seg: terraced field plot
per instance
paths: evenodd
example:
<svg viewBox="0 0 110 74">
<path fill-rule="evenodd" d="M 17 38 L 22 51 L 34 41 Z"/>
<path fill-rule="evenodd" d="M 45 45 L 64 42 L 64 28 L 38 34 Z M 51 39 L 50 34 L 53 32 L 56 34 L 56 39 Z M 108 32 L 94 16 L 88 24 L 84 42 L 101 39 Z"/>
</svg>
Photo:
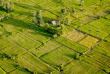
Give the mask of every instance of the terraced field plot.
<svg viewBox="0 0 110 74">
<path fill-rule="evenodd" d="M 4 72 L 8 72 L 12 71 L 18 67 L 17 63 L 12 60 L 5 58 L 4 59 L 0 59 L 0 66 L 6 71 Z"/>
<path fill-rule="evenodd" d="M 16 60 L 19 62 L 18 64 L 23 67 L 28 69 L 29 71 L 41 73 L 46 73 L 44 72 L 48 73 L 52 71 L 53 69 L 54 71 L 54 69 L 39 59 L 33 55 L 29 53 L 26 54 Z M 36 62 L 37 60 L 37 64 Z"/>
<path fill-rule="evenodd" d="M 73 61 L 73 62 L 64 68 L 64 72 L 68 74 L 68 73 L 71 74 L 77 74 L 81 72 L 85 74 L 89 74 L 87 73 L 92 74 L 102 74 L 100 73 L 105 74 L 104 72 L 96 68 L 95 68 L 92 66 L 83 61 L 78 62 L 80 61 Z M 73 71 L 74 70 L 76 71 Z"/>
<path fill-rule="evenodd" d="M 66 46 L 73 49 L 73 50 L 77 50 L 75 51 L 82 53 L 88 50 L 89 49 L 81 45 L 71 41 L 66 39 L 62 37 L 58 37 L 57 39 L 56 37 L 56 41 L 57 41 L 64 45 L 65 46 Z"/>
<path fill-rule="evenodd" d="M 11 36 L 10 35 L 10 39 L 12 39 L 14 41 L 19 45 L 28 50 L 31 50 L 36 48 L 40 46 L 41 44 L 41 43 L 26 36 L 21 33 L 18 33 L 18 34 Z"/>
<path fill-rule="evenodd" d="M 23 74 L 31 74 L 31 72 L 29 72 L 23 68 L 19 68 L 14 71 L 9 74 L 20 74 L 18 73 Z"/>
<path fill-rule="evenodd" d="M 46 44 L 41 47 L 31 51 L 34 55 L 39 56 L 37 57 L 43 56 L 48 53 L 55 50 L 61 46 L 62 45 L 54 41 L 48 41 Z"/>
<path fill-rule="evenodd" d="M 52 52 L 45 55 L 40 58 L 45 61 L 51 65 L 55 67 L 60 67 L 62 63 L 64 65 L 65 65 L 72 61 L 74 57 L 75 52 L 72 50 L 63 46 L 64 47 L 61 47 L 57 49 L 54 51 L 52 51 Z"/>
<path fill-rule="evenodd" d="M 88 36 L 86 37 L 78 43 L 80 43 L 80 44 L 85 46 L 89 48 L 90 48 L 94 46 L 98 43 L 99 40 L 90 36 Z"/>
<path fill-rule="evenodd" d="M 14 5 L 13 11 L 8 13 L 4 12 L 6 11 L 0 7 L 0 16 L 1 14 L 5 16 L 6 16 L 3 21 L 0 21 L 0 74 L 109 74 L 110 72 L 110 19 L 110 0 L 84 0 L 81 8 L 81 1 L 79 0 L 62 0 L 62 2 L 59 1 L 61 0 L 17 0 L 10 0 Z M 61 19 L 63 19 L 68 18 L 70 23 L 67 25 L 65 24 L 63 28 L 64 28 L 64 34 L 54 39 L 52 38 L 52 34 L 48 33 L 45 29 L 45 25 L 42 27 L 35 26 L 32 21 L 34 16 L 33 15 L 33 11 L 37 12 L 39 10 L 43 11 L 42 12 L 42 16 L 45 23 L 50 23 L 51 21 L 56 20 L 58 21 L 59 19 L 58 17 L 62 15 L 61 9 L 67 9 L 69 8 L 68 12 L 69 11 L 68 15 Z M 66 21 L 68 20 L 63 20 Z"/>
<path fill-rule="evenodd" d="M 28 52 L 26 50 L 19 46 L 14 44 L 15 45 L 12 45 L 1 50 L 1 51 L 10 56 L 18 56 L 23 55 L 21 54 Z"/>
<path fill-rule="evenodd" d="M 105 37 L 109 35 L 109 34 L 97 28 L 90 25 L 85 25 L 79 28 L 79 30 L 80 30 L 89 34 L 89 33 L 94 36 L 97 37 L 97 31 L 99 31 L 100 32 L 98 36 L 100 39 L 104 39 Z M 89 30 L 93 30 L 91 32 L 91 34 Z"/>
<path fill-rule="evenodd" d="M 85 34 L 84 34 L 73 29 L 73 30 L 64 35 L 63 36 L 63 37 L 75 42 L 77 42 L 84 38 L 85 36 Z"/>
<path fill-rule="evenodd" d="M 109 33 L 110 31 L 110 24 L 109 26 L 110 22 L 110 21 L 106 19 L 101 18 L 101 19 L 91 22 L 90 25 L 94 26 L 94 27 L 98 28 L 107 33 Z"/>
<path fill-rule="evenodd" d="M 0 73 L 2 74 L 6 74 L 5 71 L 3 71 L 0 67 Z"/>
</svg>

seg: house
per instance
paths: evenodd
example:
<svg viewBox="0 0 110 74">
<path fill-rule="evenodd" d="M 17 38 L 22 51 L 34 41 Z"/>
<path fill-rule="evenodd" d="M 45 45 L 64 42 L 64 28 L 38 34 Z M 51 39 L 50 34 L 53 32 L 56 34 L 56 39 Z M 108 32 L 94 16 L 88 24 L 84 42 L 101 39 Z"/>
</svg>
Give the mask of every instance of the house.
<svg viewBox="0 0 110 74">
<path fill-rule="evenodd" d="M 54 26 L 57 24 L 55 20 L 50 22 L 52 23 L 51 24 Z"/>
</svg>

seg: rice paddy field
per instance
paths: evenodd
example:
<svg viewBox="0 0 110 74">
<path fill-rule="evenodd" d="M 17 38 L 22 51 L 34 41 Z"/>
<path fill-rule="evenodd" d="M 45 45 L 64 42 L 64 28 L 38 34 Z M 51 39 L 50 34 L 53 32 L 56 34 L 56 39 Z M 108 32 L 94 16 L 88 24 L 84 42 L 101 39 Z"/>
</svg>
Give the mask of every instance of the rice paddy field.
<svg viewBox="0 0 110 74">
<path fill-rule="evenodd" d="M 3 20 L 5 21 L 0 21 L 0 74 L 110 74 L 110 0 L 83 0 L 82 12 L 80 9 L 81 5 L 80 4 L 80 0 L 17 0 L 9 0 L 14 4 L 14 8 L 13 11 L 8 13 L 9 17 L 10 18 Z M 65 25 L 64 32 L 62 35 L 57 37 L 58 38 L 53 39 L 51 34 L 49 33 L 44 29 L 39 27 L 35 27 L 32 21 L 33 17 L 33 11 L 41 10 L 42 11 L 42 15 L 45 22 L 50 22 L 57 19 L 58 16 L 62 14 L 60 9 L 67 7 L 70 9 L 75 8 L 76 12 L 74 13 L 70 12 L 69 17 L 70 21 L 70 25 Z M 7 13 L 0 6 L 0 14 L 7 15 Z M 13 18 L 11 18 L 11 15 L 13 15 Z"/>
</svg>

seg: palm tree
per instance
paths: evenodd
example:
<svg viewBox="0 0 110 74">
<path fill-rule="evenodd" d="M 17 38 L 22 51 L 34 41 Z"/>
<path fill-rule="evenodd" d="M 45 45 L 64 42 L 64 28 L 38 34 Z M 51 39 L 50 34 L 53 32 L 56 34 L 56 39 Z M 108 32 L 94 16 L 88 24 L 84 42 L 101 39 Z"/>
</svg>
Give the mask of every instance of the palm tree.
<svg viewBox="0 0 110 74">
<path fill-rule="evenodd" d="M 72 8 L 72 12 L 75 13 L 76 12 L 75 8 Z"/>
<path fill-rule="evenodd" d="M 80 7 L 81 5 L 80 9 L 82 12 L 82 8 L 84 1 L 85 0 L 80 0 L 81 4 Z"/>
<path fill-rule="evenodd" d="M 46 31 L 49 27 L 49 24 L 47 22 L 45 25 Z"/>
<path fill-rule="evenodd" d="M 32 22 L 34 23 L 34 27 L 37 23 L 37 21 L 36 17 L 33 17 Z"/>
<path fill-rule="evenodd" d="M 97 39 L 99 35 L 99 33 L 101 31 L 96 31 L 97 33 Z"/>
<path fill-rule="evenodd" d="M 8 14 L 9 10 L 9 2 L 7 2 L 5 8 L 5 10 Z"/>
<path fill-rule="evenodd" d="M 11 1 L 10 4 L 9 10 L 12 11 L 14 7 L 14 5 Z"/>
<path fill-rule="evenodd" d="M 90 34 L 92 30 L 90 28 L 89 30 L 89 34 Z"/>
<path fill-rule="evenodd" d="M 7 21 L 9 17 L 9 14 L 6 15 Z"/>
<path fill-rule="evenodd" d="M 68 18 L 66 18 L 66 20 L 65 24 L 68 25 L 70 24 L 70 22 Z"/>
<path fill-rule="evenodd" d="M 44 25 L 44 20 L 43 19 L 41 10 L 38 10 L 37 15 L 37 19 L 40 27 L 41 26 L 42 26 L 43 23 Z"/>
<path fill-rule="evenodd" d="M 35 17 L 36 15 L 36 11 L 34 11 L 36 10 L 32 11 L 32 15 Z"/>
<path fill-rule="evenodd" d="M 3 7 L 3 4 L 4 0 L 0 0 L 0 7 Z"/>
</svg>

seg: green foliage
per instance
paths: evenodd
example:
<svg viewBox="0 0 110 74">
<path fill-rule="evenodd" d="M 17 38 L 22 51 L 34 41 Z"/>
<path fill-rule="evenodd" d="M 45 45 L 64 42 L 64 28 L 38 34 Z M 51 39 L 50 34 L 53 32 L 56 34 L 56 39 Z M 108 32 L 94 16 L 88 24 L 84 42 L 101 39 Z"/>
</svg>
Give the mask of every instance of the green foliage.
<svg viewBox="0 0 110 74">
<path fill-rule="evenodd" d="M 79 53 L 75 53 L 75 59 L 79 59 L 80 55 L 79 57 L 80 54 Z"/>
<path fill-rule="evenodd" d="M 52 38 L 56 38 L 58 35 L 56 34 L 52 36 L 54 37 Z"/>
<path fill-rule="evenodd" d="M 43 19 L 41 10 L 38 10 L 37 13 L 36 17 L 38 21 L 39 26 L 43 26 L 41 25 L 44 24 L 44 20 Z"/>
</svg>

